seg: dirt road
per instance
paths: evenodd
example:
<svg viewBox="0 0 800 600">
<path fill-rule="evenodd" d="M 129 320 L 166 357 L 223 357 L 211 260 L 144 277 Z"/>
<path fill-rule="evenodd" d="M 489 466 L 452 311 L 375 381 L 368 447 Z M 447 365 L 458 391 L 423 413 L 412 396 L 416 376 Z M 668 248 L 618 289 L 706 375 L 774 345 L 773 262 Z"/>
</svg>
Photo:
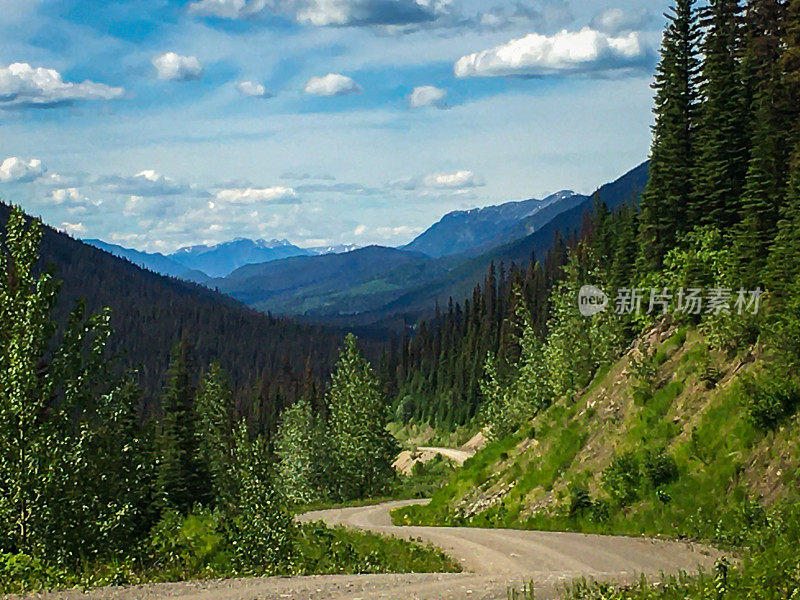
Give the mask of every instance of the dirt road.
<svg viewBox="0 0 800 600">
<path fill-rule="evenodd" d="M 699 566 L 712 568 L 715 558 L 714 553 L 688 544 L 640 539 L 558 533 L 460 528 L 395 527 L 390 524 L 389 510 L 409 502 L 397 502 L 370 507 L 320 511 L 302 516 L 302 520 L 322 520 L 332 525 L 340 524 L 381 533 L 431 542 L 444 549 L 461 562 L 466 572 L 457 574 L 358 575 L 255 579 L 151 585 L 128 588 L 107 588 L 86 593 L 71 591 L 35 596 L 49 600 L 502 600 L 506 598 L 507 585 L 534 580 L 537 599 L 553 599 L 563 583 L 583 576 L 600 580 L 631 581 L 642 573 L 657 576 L 662 572 L 676 573 L 682 570 L 693 571 Z"/>
<path fill-rule="evenodd" d="M 433 447 L 419 447 L 418 450 L 422 452 L 430 452 L 441 455 L 454 461 L 460 466 L 464 464 L 465 461 L 474 456 L 475 452 L 469 452 L 457 449 Z"/>
</svg>

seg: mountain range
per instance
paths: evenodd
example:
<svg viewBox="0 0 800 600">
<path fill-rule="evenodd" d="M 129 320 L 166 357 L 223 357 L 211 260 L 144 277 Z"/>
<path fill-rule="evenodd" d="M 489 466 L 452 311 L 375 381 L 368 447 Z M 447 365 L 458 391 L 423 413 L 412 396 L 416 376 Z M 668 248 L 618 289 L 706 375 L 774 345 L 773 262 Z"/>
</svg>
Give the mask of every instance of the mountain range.
<svg viewBox="0 0 800 600">
<path fill-rule="evenodd" d="M 199 245 L 181 248 L 171 254 L 149 253 L 127 248 L 96 239 L 85 239 L 84 242 L 159 274 L 175 277 L 197 283 L 206 283 L 209 279 L 225 277 L 238 268 L 246 265 L 262 263 L 298 256 L 317 256 L 327 254 L 349 252 L 357 247 L 353 245 L 344 245 L 306 249 L 298 247 L 285 240 L 252 240 L 244 238 L 237 238 L 231 241 L 213 245 Z"/>
<path fill-rule="evenodd" d="M 260 311 L 291 316 L 313 322 L 344 327 L 393 328 L 405 326 L 430 312 L 437 303 L 444 304 L 451 298 L 462 300 L 483 279 L 490 264 L 524 264 L 533 256 L 543 257 L 551 247 L 557 232 L 566 237 L 577 232 L 598 197 L 613 211 L 625 203 L 637 201 L 645 187 L 649 173 L 648 164 L 644 163 L 613 182 L 601 187 L 591 196 L 562 191 L 542 199 L 533 199 L 448 214 L 410 243 L 400 248 L 373 246 L 356 249 L 352 246 L 312 249 L 302 249 L 284 240 L 273 241 L 238 239 L 218 245 L 183 248 L 169 255 L 149 254 L 106 244 L 97 240 L 87 242 L 156 272 L 200 283 L 225 294 Z"/>
</svg>

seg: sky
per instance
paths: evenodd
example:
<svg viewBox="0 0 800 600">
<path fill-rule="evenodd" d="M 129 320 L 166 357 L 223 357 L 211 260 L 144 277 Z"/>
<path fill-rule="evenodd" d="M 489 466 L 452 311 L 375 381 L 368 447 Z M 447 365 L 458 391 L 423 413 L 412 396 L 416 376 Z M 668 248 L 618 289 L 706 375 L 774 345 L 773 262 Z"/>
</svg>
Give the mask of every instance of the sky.
<svg viewBox="0 0 800 600">
<path fill-rule="evenodd" d="M 240 237 L 287 240 L 304 247 L 350 244 L 405 244 L 448 212 L 544 196 L 566 188 L 586 194 L 643 162 L 647 158 L 652 120 L 652 79 L 668 0 L 277 0 L 0 0 L 0 196 L 78 238 L 96 238 L 133 248 L 167 253 L 186 245 L 218 243 Z"/>
</svg>

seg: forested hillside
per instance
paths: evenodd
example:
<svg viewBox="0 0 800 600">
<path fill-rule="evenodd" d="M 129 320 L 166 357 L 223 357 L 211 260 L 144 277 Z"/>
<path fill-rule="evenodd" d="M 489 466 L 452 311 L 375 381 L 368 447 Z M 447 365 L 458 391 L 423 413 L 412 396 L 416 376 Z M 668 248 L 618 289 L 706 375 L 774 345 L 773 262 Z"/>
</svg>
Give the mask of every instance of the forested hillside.
<svg viewBox="0 0 800 600">
<path fill-rule="evenodd" d="M 115 332 L 109 341 L 109 351 L 119 358 L 119 367 L 136 369 L 148 413 L 156 408 L 164 383 L 171 350 L 180 340 L 186 340 L 191 348 L 192 359 L 202 370 L 217 361 L 230 375 L 239 411 L 265 431 L 273 429 L 281 409 L 313 389 L 319 389 L 334 363 L 343 335 L 317 327 L 302 325 L 256 312 L 206 288 L 155 274 L 45 227 L 42 242 L 40 263 L 43 269 L 52 269 L 56 278 L 63 282 L 56 312 L 58 321 L 64 324 L 76 301 L 84 299 L 89 313 L 105 307 L 111 308 L 111 325 Z M 6 204 L 0 204 L 0 223 L 5 226 L 10 210 Z"/>
<path fill-rule="evenodd" d="M 394 517 L 403 523 L 484 525 L 694 537 L 746 551 L 739 569 L 721 561 L 710 576 L 651 587 L 645 582 L 626 590 L 589 584 L 576 586 L 568 597 L 601 600 L 672 598 L 790 599 L 800 590 L 796 547 L 800 537 L 800 459 L 795 442 L 800 426 L 800 42 L 800 2 L 719 0 L 700 5 L 691 0 L 677 0 L 670 12 L 655 83 L 655 122 L 648 183 L 638 210 L 633 205 L 610 213 L 600 203 L 578 239 L 567 245 L 556 273 L 533 299 L 526 278 L 507 285 L 505 313 L 493 330 L 514 332 L 487 350 L 476 421 L 494 441 L 466 464 L 427 506 L 399 510 Z M 400 397 L 398 416 L 420 419 L 431 415 L 405 411 Z M 495 303 L 494 284 L 478 301 Z M 547 262 L 528 271 L 547 273 Z"/>
</svg>

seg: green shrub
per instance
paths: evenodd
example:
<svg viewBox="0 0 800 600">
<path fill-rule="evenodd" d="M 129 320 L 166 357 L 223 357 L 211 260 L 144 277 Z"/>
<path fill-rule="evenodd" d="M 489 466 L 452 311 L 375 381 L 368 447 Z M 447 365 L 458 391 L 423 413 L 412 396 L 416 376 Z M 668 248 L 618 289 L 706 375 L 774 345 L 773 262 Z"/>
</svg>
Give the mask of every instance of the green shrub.
<svg viewBox="0 0 800 600">
<path fill-rule="evenodd" d="M 222 518 L 218 513 L 198 508 L 185 517 L 176 511 L 167 512 L 152 530 L 147 545 L 154 568 L 163 570 L 175 577 L 179 574 L 197 577 L 204 576 L 221 576 L 232 573 L 231 557 L 228 551 Z"/>
<path fill-rule="evenodd" d="M 569 517 L 574 518 L 584 514 L 593 507 L 593 502 L 590 494 L 588 490 L 581 486 L 573 486 L 570 490 Z"/>
<path fill-rule="evenodd" d="M 641 483 L 641 467 L 639 459 L 634 452 L 626 452 L 616 457 L 604 471 L 602 477 L 602 487 L 610 497 L 621 506 L 627 506 L 637 499 Z"/>
<path fill-rule="evenodd" d="M 786 419 L 794 415 L 800 405 L 800 389 L 787 375 L 777 373 L 757 379 L 751 377 L 743 379 L 744 397 L 743 402 L 751 421 L 758 429 L 765 430 L 773 429 Z"/>
<path fill-rule="evenodd" d="M 643 471 L 645 476 L 654 489 L 672 483 L 678 479 L 679 475 L 679 471 L 675 459 L 663 450 L 655 451 L 652 450 L 645 453 L 642 465 Z"/>
<path fill-rule="evenodd" d="M 0 554 L 0 593 L 9 593 L 30 591 L 50 588 L 58 584 L 62 579 L 61 573 L 45 565 L 38 559 L 25 554 Z"/>
</svg>

